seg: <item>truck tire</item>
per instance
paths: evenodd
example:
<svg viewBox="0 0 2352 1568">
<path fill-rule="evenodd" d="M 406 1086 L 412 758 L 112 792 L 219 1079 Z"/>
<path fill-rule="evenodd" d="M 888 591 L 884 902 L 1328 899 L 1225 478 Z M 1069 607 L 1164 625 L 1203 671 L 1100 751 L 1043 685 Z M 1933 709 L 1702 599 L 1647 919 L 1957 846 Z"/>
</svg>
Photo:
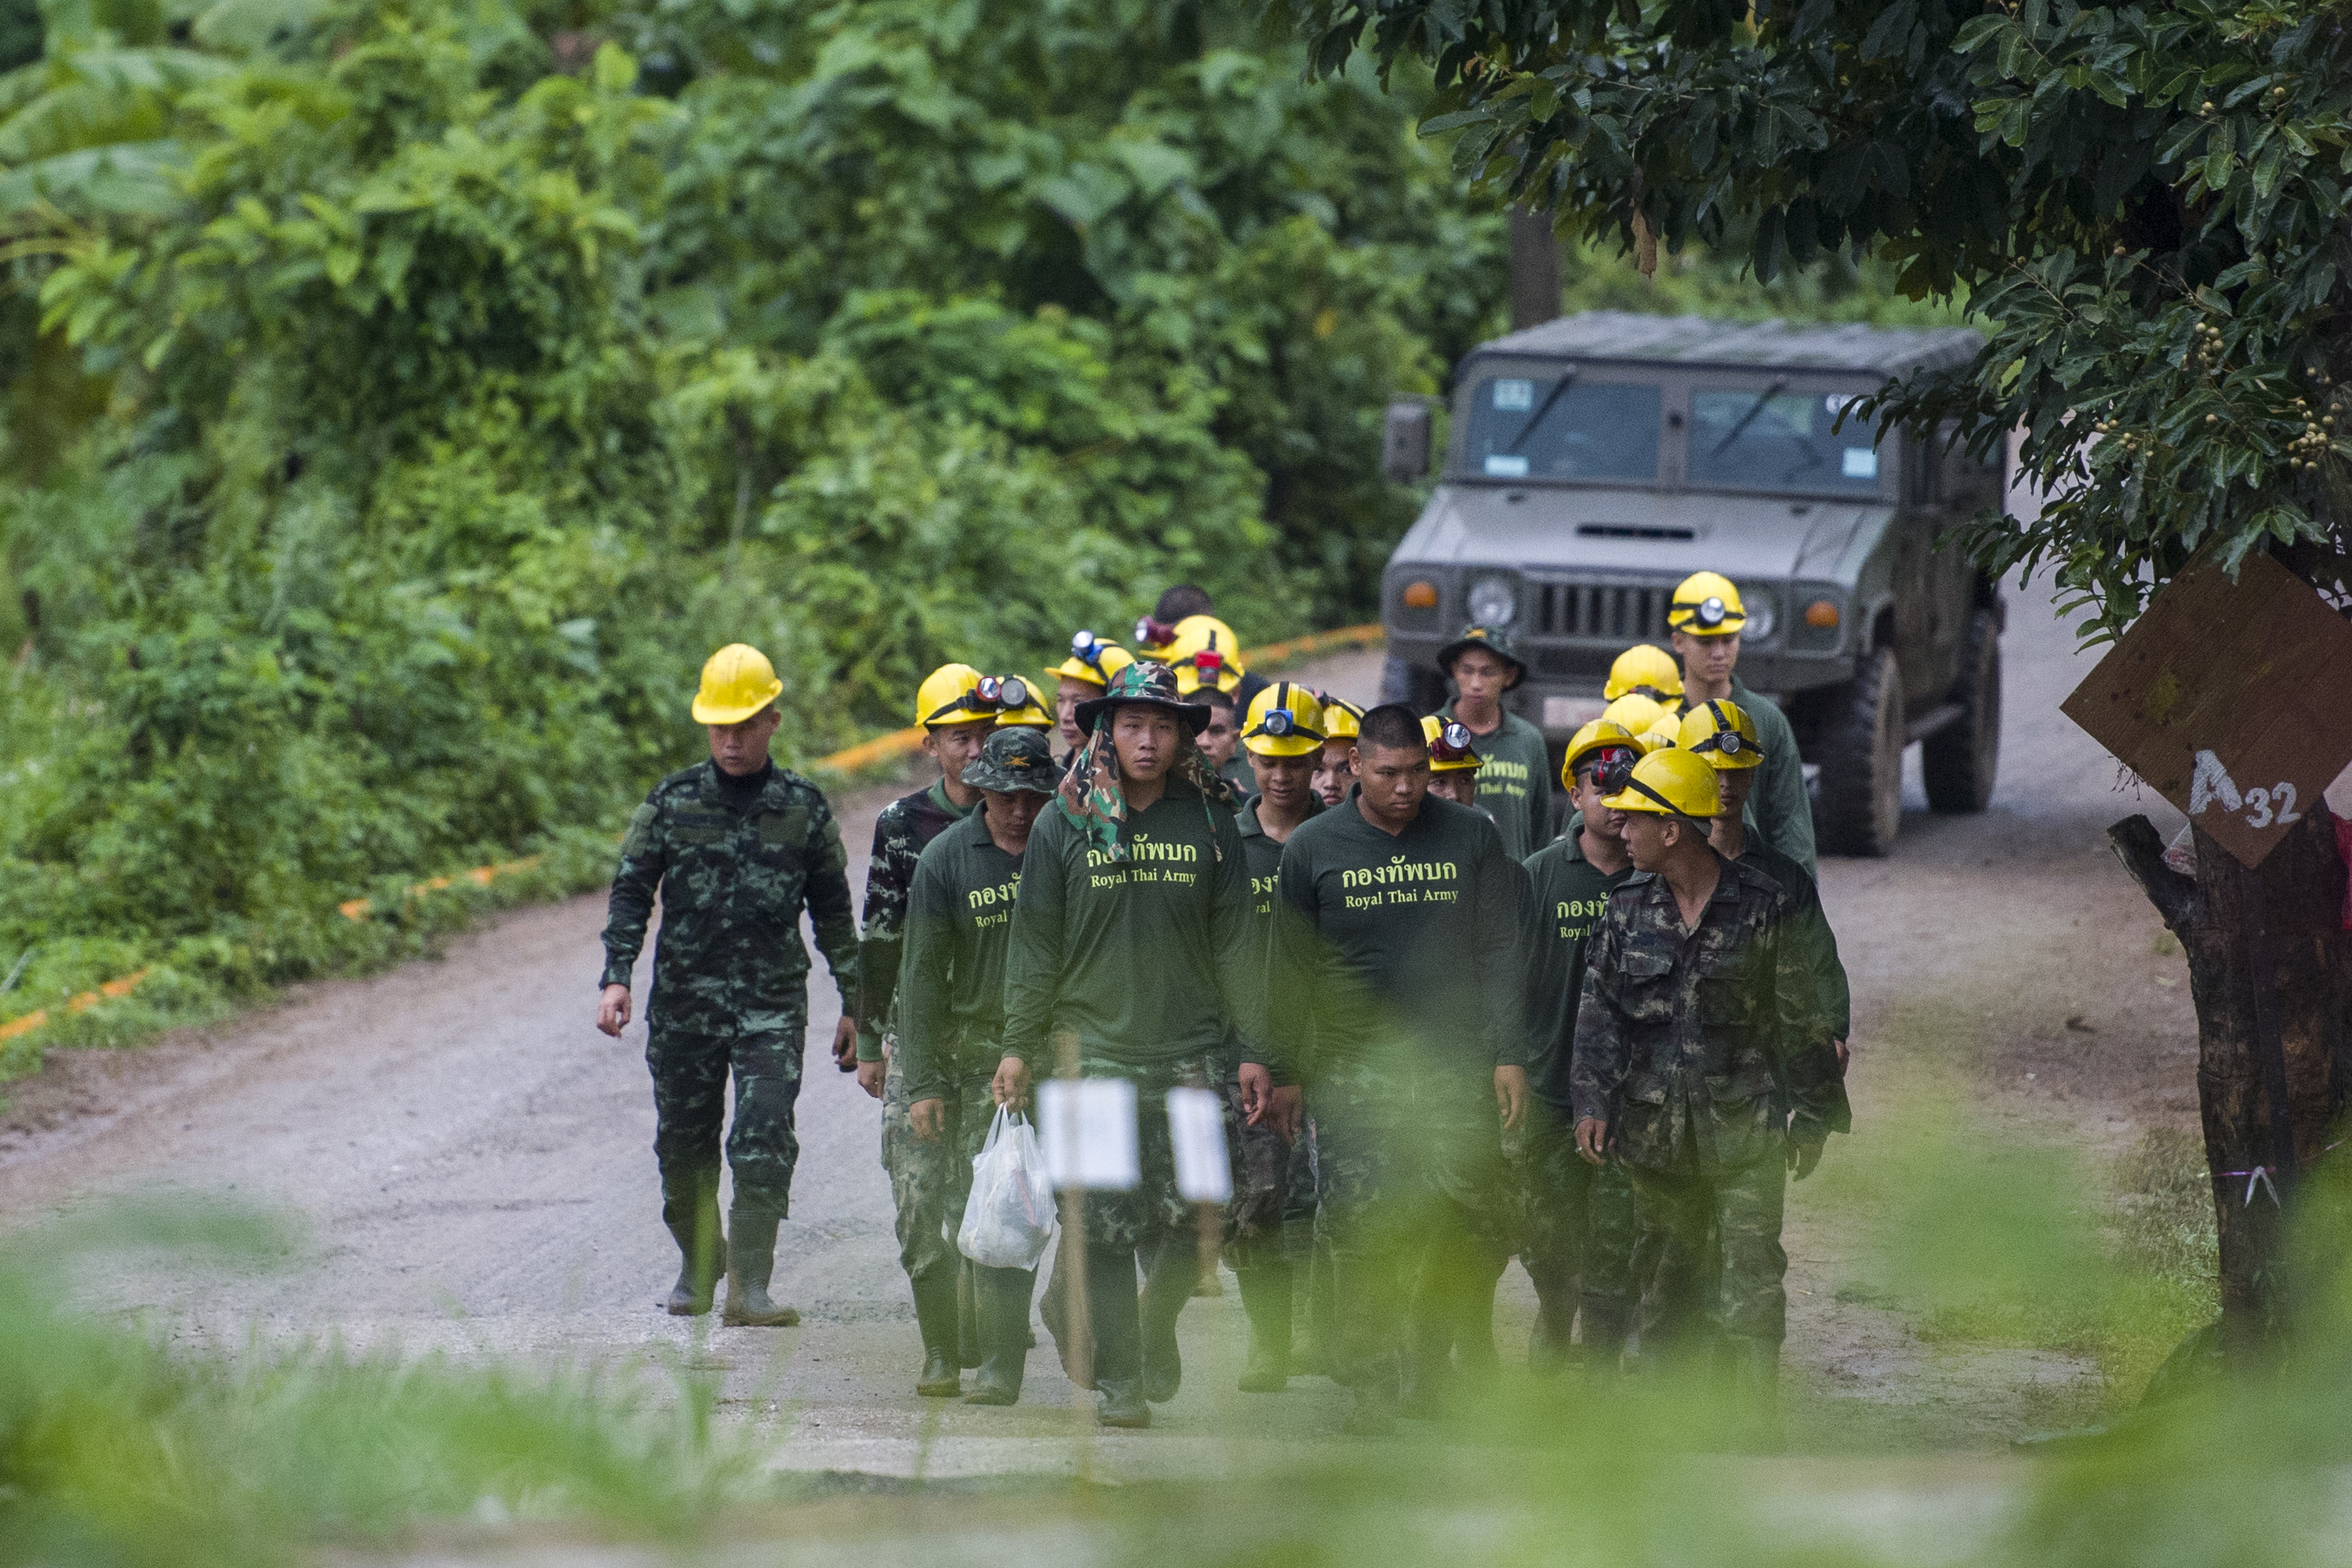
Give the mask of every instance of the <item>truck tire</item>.
<svg viewBox="0 0 2352 1568">
<path fill-rule="evenodd" d="M 1385 655 L 1380 697 L 1381 703 L 1401 702 L 1411 706 L 1416 713 L 1427 714 L 1444 706 L 1447 696 L 1444 678 L 1435 670 L 1413 665 L 1402 655 L 1392 651 Z"/>
<path fill-rule="evenodd" d="M 1842 689 L 1821 734 L 1817 830 L 1823 847 L 1831 853 L 1876 858 L 1890 854 L 1900 827 L 1902 763 L 1906 743 L 1906 716 L 1900 672 L 1893 649 L 1881 648 L 1864 662 L 1855 680 Z"/>
<path fill-rule="evenodd" d="M 1986 810 L 1996 783 L 2001 716 L 2001 664 L 1999 619 L 1993 610 L 1979 609 L 1972 619 L 1960 675 L 1950 695 L 1963 709 L 1963 716 L 1923 741 L 1922 762 L 1926 791 L 1931 809 L 1943 814 L 1973 814 Z"/>
</svg>

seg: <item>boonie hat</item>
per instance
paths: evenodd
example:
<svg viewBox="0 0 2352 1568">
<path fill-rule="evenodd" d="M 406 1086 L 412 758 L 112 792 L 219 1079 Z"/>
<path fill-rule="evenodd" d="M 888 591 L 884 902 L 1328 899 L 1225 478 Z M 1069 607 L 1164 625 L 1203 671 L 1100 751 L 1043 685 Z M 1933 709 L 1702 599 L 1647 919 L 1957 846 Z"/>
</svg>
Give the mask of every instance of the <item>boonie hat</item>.
<svg viewBox="0 0 2352 1568">
<path fill-rule="evenodd" d="M 1483 647 L 1507 664 L 1511 668 L 1504 688 L 1507 691 L 1515 688 L 1526 678 L 1527 667 L 1516 655 L 1512 639 L 1507 628 L 1473 625 L 1465 628 L 1458 637 L 1439 650 L 1435 659 L 1438 668 L 1450 677 L 1454 664 L 1461 655 L 1474 647 Z"/>
<path fill-rule="evenodd" d="M 1207 727 L 1212 715 L 1208 704 L 1185 702 L 1179 691 L 1176 672 L 1166 664 L 1146 659 L 1128 666 L 1114 678 L 1104 696 L 1078 703 L 1075 713 L 1081 731 L 1092 731 L 1098 715 L 1120 707 L 1139 706 L 1158 708 L 1176 715 L 1195 736 Z"/>
<path fill-rule="evenodd" d="M 1045 732 L 1034 727 L 998 728 L 984 741 L 981 753 L 961 772 L 961 783 L 976 788 L 1002 793 L 1026 792 L 1049 795 L 1055 789 L 1058 773 Z"/>
</svg>

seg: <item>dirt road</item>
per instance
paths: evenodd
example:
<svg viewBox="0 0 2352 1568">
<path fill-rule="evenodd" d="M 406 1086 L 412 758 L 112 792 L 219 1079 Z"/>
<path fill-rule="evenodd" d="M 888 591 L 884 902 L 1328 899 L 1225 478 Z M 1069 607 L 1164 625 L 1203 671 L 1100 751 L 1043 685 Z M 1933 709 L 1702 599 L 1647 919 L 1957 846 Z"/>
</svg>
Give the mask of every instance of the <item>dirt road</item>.
<svg viewBox="0 0 2352 1568">
<path fill-rule="evenodd" d="M 917 1344 L 877 1151 L 877 1108 L 814 1052 L 801 1104 L 804 1153 L 779 1258 L 779 1292 L 805 1313 L 799 1331 L 723 1330 L 658 1312 L 676 1260 L 656 1213 L 642 1026 L 612 1042 L 590 1027 L 603 901 L 593 898 L 511 914 L 429 962 L 362 982 L 311 985 L 226 1028 L 180 1035 L 140 1053 L 59 1053 L 0 1130 L 0 1210 L 19 1220 L 110 1194 L 215 1194 L 304 1215 L 308 1244 L 281 1268 L 218 1273 L 145 1265 L 89 1282 L 94 1307 L 153 1309 L 176 1332 L 213 1339 L 334 1333 L 358 1344 L 541 1358 L 681 1363 L 720 1373 L 730 1406 L 775 1430 L 780 1468 L 935 1474 L 1065 1469 L 1076 1462 L 1069 1389 L 1046 1349 L 1034 1354 L 1024 1405 L 998 1412 L 913 1398 Z M 1890 860 L 1826 862 L 1822 887 L 1855 985 L 1857 1136 L 1832 1146 L 1832 1160 L 1866 1162 L 1909 1087 L 1932 1077 L 1960 1084 L 1997 1115 L 2118 1145 L 2191 1106 L 2194 1034 L 2181 959 L 2158 952 L 2159 923 L 2103 846 L 2106 823 L 2145 808 L 2168 836 L 2179 820 L 2161 802 L 2118 794 L 2114 763 L 2055 710 L 2086 666 L 2039 591 L 2012 592 L 2001 786 L 1990 812 L 1969 819 L 1930 817 L 1914 772 L 1903 840 Z M 2060 1356 L 1935 1350 L 1853 1282 L 1849 1229 L 1811 1184 L 1793 1190 L 1790 1226 L 1792 1436 L 1801 1446 L 1852 1450 L 1900 1434 L 1938 1445 L 1997 1442 L 2083 1405 L 2087 1367 Z M 1091 1462 L 1108 1470 L 1210 1471 L 1335 1429 L 1345 1395 L 1318 1378 L 1280 1397 L 1237 1395 L 1241 1318 L 1231 1287 L 1185 1314 L 1186 1389 L 1147 1433 L 1097 1438 Z M 1360 656 L 1318 666 L 1309 677 L 1361 697 L 1376 683 L 1376 659 Z M 1522 1344 L 1531 1300 L 1516 1269 L 1504 1291 L 1503 1344 Z M 861 863 L 879 792 L 841 802 L 854 859 Z M 814 986 L 811 1039 L 829 1039 L 836 1013 L 823 978 Z"/>
</svg>

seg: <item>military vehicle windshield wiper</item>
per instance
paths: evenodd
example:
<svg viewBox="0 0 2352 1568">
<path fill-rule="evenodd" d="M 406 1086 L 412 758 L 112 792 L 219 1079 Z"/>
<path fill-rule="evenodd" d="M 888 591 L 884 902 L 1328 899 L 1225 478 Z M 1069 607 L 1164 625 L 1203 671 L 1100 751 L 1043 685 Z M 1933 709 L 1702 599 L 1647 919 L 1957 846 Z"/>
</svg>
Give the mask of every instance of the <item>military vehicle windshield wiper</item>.
<svg viewBox="0 0 2352 1568">
<path fill-rule="evenodd" d="M 1739 438 L 1772 399 L 1786 390 L 1789 382 L 1784 378 L 1772 383 L 1742 415 L 1727 434 L 1714 447 L 1711 455 L 1719 456 Z"/>
<path fill-rule="evenodd" d="M 1504 454 L 1517 454 L 1576 380 L 1578 371 L 1574 366 L 1566 369 L 1551 387 L 1517 434 L 1503 449 Z"/>
</svg>

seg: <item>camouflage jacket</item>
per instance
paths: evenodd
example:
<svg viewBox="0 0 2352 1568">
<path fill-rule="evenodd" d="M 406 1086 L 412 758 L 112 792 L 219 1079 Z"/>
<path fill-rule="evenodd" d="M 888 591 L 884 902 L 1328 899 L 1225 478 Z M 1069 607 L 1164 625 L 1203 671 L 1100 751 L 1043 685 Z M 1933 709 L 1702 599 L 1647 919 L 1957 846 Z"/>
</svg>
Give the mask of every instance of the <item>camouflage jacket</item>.
<svg viewBox="0 0 2352 1568">
<path fill-rule="evenodd" d="M 633 815 L 610 895 L 603 984 L 629 984 L 657 890 L 664 909 L 646 1016 L 653 1026 L 730 1036 L 805 1027 L 805 976 L 812 965 L 798 924 L 805 906 L 845 1005 L 851 1005 L 856 983 L 858 949 L 841 837 L 829 805 L 813 783 L 778 767 L 747 811 L 730 804 L 718 781 L 716 763 L 705 762 L 664 779 Z"/>
<path fill-rule="evenodd" d="M 1576 1026 L 1570 1079 L 1575 1117 L 1606 1120 L 1624 1156 L 1636 1166 L 1657 1170 L 1693 1163 L 1706 1171 L 1738 1169 L 1781 1152 L 1784 1106 L 1794 1110 L 1796 1136 L 1810 1141 L 1850 1124 L 1843 1082 L 1814 982 L 1797 943 L 1783 938 L 1784 895 L 1769 877 L 1747 864 L 1718 860 L 1720 879 L 1695 930 L 1685 931 L 1673 892 L 1662 877 L 1637 872 L 1612 894 L 1589 953 Z"/>
<path fill-rule="evenodd" d="M 880 1060 L 883 1033 L 892 1023 L 910 892 L 919 858 L 927 846 L 947 828 L 970 816 L 971 807 L 955 807 L 940 782 L 892 802 L 877 815 L 866 888 L 862 927 L 860 982 L 856 1016 L 858 1022 L 857 1055 L 860 1060 Z"/>
</svg>

